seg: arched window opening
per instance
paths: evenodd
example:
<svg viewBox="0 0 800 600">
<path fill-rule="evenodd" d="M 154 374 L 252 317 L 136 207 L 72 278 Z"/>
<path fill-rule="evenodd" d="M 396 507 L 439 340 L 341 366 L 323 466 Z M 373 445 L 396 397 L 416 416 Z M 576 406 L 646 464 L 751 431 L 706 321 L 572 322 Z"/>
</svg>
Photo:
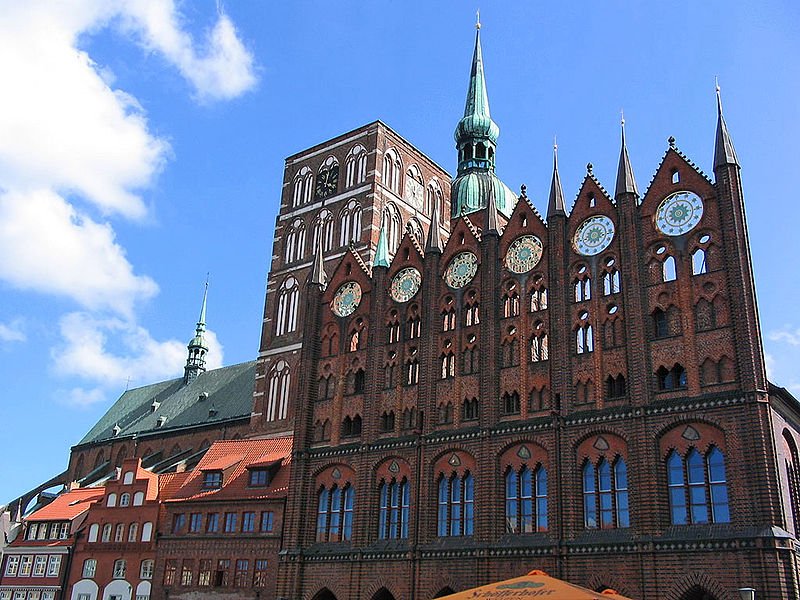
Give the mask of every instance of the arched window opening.
<svg viewBox="0 0 800 600">
<path fill-rule="evenodd" d="M 378 535 L 379 539 L 403 539 L 408 537 L 410 513 L 410 486 L 408 480 L 404 478 L 399 481 L 393 478 L 388 481 L 382 480 L 379 489 L 379 520 Z"/>
<path fill-rule="evenodd" d="M 670 452 L 666 462 L 671 520 L 673 525 L 680 525 L 710 523 L 729 523 L 730 517 L 724 455 L 716 446 L 712 446 L 704 457 L 693 446 L 684 457 L 674 450 Z"/>
<path fill-rule="evenodd" d="M 471 326 L 480 324 L 479 309 L 479 304 L 476 293 L 471 291 L 466 301 L 464 307 L 464 322 L 465 326 Z"/>
<path fill-rule="evenodd" d="M 472 374 L 478 372 L 479 368 L 479 354 L 477 346 L 466 347 L 462 354 L 462 374 Z"/>
<path fill-rule="evenodd" d="M 518 316 L 520 307 L 519 294 L 514 283 L 507 287 L 507 288 L 502 297 L 503 313 L 504 318 Z"/>
<path fill-rule="evenodd" d="M 531 290 L 530 309 L 531 312 L 536 312 L 547 309 L 547 288 L 542 287 Z"/>
<path fill-rule="evenodd" d="M 361 221 L 362 209 L 359 203 L 355 200 L 351 200 L 342 210 L 339 215 L 340 229 L 340 246 L 345 246 L 351 242 L 356 242 L 360 240 L 361 234 Z"/>
<path fill-rule="evenodd" d="M 437 424 L 449 424 L 453 422 L 453 406 L 452 402 L 448 402 L 439 404 L 437 408 Z"/>
<path fill-rule="evenodd" d="M 440 358 L 441 365 L 440 378 L 445 379 L 455 376 L 455 356 L 451 350 L 447 352 L 442 354 Z"/>
<path fill-rule="evenodd" d="M 299 306 L 299 286 L 296 278 L 289 276 L 283 283 L 279 291 L 278 303 L 276 321 L 276 335 L 280 336 L 297 330 Z"/>
<path fill-rule="evenodd" d="M 316 541 L 323 542 L 350 541 L 352 535 L 352 529 L 354 502 L 354 487 L 348 483 L 340 488 L 336 483 L 329 489 L 323 486 L 318 493 Z"/>
<path fill-rule="evenodd" d="M 307 167 L 303 167 L 296 177 L 295 176 L 293 191 L 293 199 L 292 204 L 294 208 L 310 201 L 313 189 L 313 172 Z"/>
<path fill-rule="evenodd" d="M 589 277 L 585 277 L 574 280 L 573 284 L 574 292 L 574 298 L 575 302 L 579 302 L 586 301 L 591 299 L 591 280 Z"/>
<path fill-rule="evenodd" d="M 286 236 L 284 249 L 285 249 L 284 259 L 287 264 L 304 258 L 305 254 L 305 241 L 306 231 L 305 226 L 302 220 L 296 219 L 289 228 Z"/>
<path fill-rule="evenodd" d="M 538 389 L 535 388 L 531 390 L 528 400 L 528 410 L 532 412 L 546 410 L 548 406 L 548 394 L 546 386 Z"/>
<path fill-rule="evenodd" d="M 417 357 L 413 356 L 406 361 L 405 366 L 405 377 L 404 382 L 406 386 L 415 385 L 418 383 L 419 377 L 419 363 Z"/>
<path fill-rule="evenodd" d="M 791 513 L 793 520 L 793 530 L 797 533 L 800 528 L 800 472 L 798 469 L 800 462 L 798 455 L 797 447 L 792 436 L 788 431 L 783 431 L 784 458 L 789 495 Z"/>
<path fill-rule="evenodd" d="M 477 420 L 479 416 L 479 407 L 477 398 L 473 398 L 464 400 L 462 406 L 462 421 L 466 421 Z"/>
<path fill-rule="evenodd" d="M 621 373 L 616 377 L 609 375 L 605 381 L 606 393 L 606 399 L 618 399 L 624 397 L 626 394 L 626 383 L 625 378 Z"/>
<path fill-rule="evenodd" d="M 334 248 L 334 216 L 329 210 L 323 209 L 316 218 L 313 225 L 312 242 L 312 252 L 316 252 L 321 240 L 323 252 L 327 252 Z"/>
<path fill-rule="evenodd" d="M 350 150 L 345 160 L 346 170 L 346 187 L 351 187 L 364 182 L 366 178 L 367 164 L 367 153 L 363 146 L 357 145 Z"/>
<path fill-rule="evenodd" d="M 701 248 L 697 248 L 692 254 L 692 274 L 695 275 L 704 274 L 708 272 L 706 260 L 706 254 L 705 250 Z"/>
<path fill-rule="evenodd" d="M 441 315 L 442 321 L 442 327 L 443 331 L 450 331 L 455 329 L 456 321 L 456 316 L 455 309 L 451 307 L 446 309 L 442 311 Z"/>
<path fill-rule="evenodd" d="M 388 251 L 393 255 L 397 250 L 401 241 L 402 221 L 399 211 L 394 203 L 388 202 L 384 209 L 382 216 L 382 227 L 386 234 L 386 239 Z"/>
<path fill-rule="evenodd" d="M 603 274 L 603 293 L 605 296 L 620 293 L 620 276 L 619 271 L 615 269 L 611 269 Z"/>
<path fill-rule="evenodd" d="M 318 383 L 318 395 L 317 399 L 322 401 L 331 399 L 334 397 L 336 380 L 332 373 L 319 378 Z"/>
<path fill-rule="evenodd" d="M 665 258 L 662 264 L 662 281 L 667 282 L 676 280 L 677 276 L 675 258 L 670 255 Z"/>
<path fill-rule="evenodd" d="M 468 472 L 461 476 L 457 474 L 447 477 L 443 475 L 439 477 L 438 488 L 437 535 L 441 537 L 454 536 L 472 536 L 474 532 L 474 483 L 472 475 Z"/>
<path fill-rule="evenodd" d="M 352 419 L 349 415 L 342 421 L 341 434 L 342 437 L 356 437 L 361 435 L 362 420 L 361 416 L 357 414 Z"/>
<path fill-rule="evenodd" d="M 406 322 L 406 339 L 409 340 L 419 338 L 421 334 L 421 319 L 415 307 L 412 307 Z"/>
<path fill-rule="evenodd" d="M 511 392 L 505 392 L 501 397 L 501 413 L 504 415 L 514 415 L 520 413 L 520 397 L 518 392 L 515 390 Z"/>
<path fill-rule="evenodd" d="M 534 325 L 534 329 L 530 341 L 530 358 L 531 362 L 539 362 L 548 360 L 549 356 L 548 341 L 548 336 L 544 329 L 544 325 L 542 321 L 537 321 Z"/>
<path fill-rule="evenodd" d="M 398 153 L 391 147 L 384 155 L 383 170 L 383 184 L 393 192 L 399 195 L 400 191 L 400 178 L 402 170 L 402 165 Z"/>
<path fill-rule="evenodd" d="M 508 469 L 505 476 L 505 500 L 506 532 L 516 534 L 546 532 L 548 528 L 547 513 L 547 474 L 545 469 L 540 463 L 532 470 L 525 465 L 518 470 Z"/>
<path fill-rule="evenodd" d="M 394 411 L 384 411 L 381 416 L 380 423 L 380 432 L 393 432 L 395 425 L 395 415 Z"/>
<path fill-rule="evenodd" d="M 584 524 L 587 529 L 593 529 L 626 528 L 630 526 L 628 502 L 628 489 L 626 464 L 623 458 L 619 456 L 613 466 L 603 457 L 595 464 L 587 460 L 583 468 L 583 488 Z"/>
<path fill-rule="evenodd" d="M 407 430 L 416 428 L 418 424 L 417 412 L 415 408 L 407 408 L 403 410 L 402 417 L 401 427 L 403 430 Z"/>
<path fill-rule="evenodd" d="M 577 328 L 575 336 L 576 342 L 576 350 L 577 354 L 581 354 L 593 352 L 594 348 L 593 332 L 591 324 L 585 323 Z"/>
<path fill-rule="evenodd" d="M 266 417 L 267 421 L 281 420 L 287 418 L 288 414 L 288 406 L 291 377 L 291 371 L 289 365 L 281 359 L 272 370 L 270 374 L 269 381 L 267 404 Z"/>
<path fill-rule="evenodd" d="M 682 389 L 687 387 L 687 376 L 686 371 L 680 364 L 676 363 L 670 370 L 663 366 L 656 371 L 659 391 L 668 391 L 678 389 Z"/>
</svg>

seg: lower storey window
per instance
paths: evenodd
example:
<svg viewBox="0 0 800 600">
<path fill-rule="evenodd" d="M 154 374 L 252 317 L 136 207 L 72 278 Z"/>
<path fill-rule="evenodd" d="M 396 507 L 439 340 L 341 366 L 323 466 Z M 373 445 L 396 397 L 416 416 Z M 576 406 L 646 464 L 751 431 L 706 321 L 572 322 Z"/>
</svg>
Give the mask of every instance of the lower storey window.
<svg viewBox="0 0 800 600">
<path fill-rule="evenodd" d="M 410 495 L 409 482 L 404 478 L 399 482 L 394 479 L 388 482 L 383 481 L 380 486 L 379 539 L 408 538 Z"/>
<path fill-rule="evenodd" d="M 321 542 L 350 540 L 352 535 L 352 526 L 354 499 L 354 488 L 348 483 L 341 489 L 336 483 L 330 489 L 322 487 L 318 495 L 317 528 L 316 540 Z"/>
<path fill-rule="evenodd" d="M 439 479 L 438 490 L 437 536 L 472 536 L 474 531 L 474 484 L 472 475 L 468 472 L 461 476 L 455 474 L 448 478 L 444 476 Z"/>
<path fill-rule="evenodd" d="M 256 559 L 254 566 L 254 574 L 253 587 L 263 587 L 267 585 L 267 573 L 268 561 L 265 559 Z"/>
<path fill-rule="evenodd" d="M 211 582 L 212 565 L 212 561 L 209 559 L 202 559 L 199 561 L 198 582 L 198 586 L 209 586 Z"/>
<path fill-rule="evenodd" d="M 219 559 L 217 562 L 217 568 L 214 574 L 214 587 L 228 586 L 229 582 L 230 559 Z"/>
<path fill-rule="evenodd" d="M 730 522 L 724 455 L 718 448 L 713 446 L 704 457 L 694 447 L 683 457 L 673 450 L 667 458 L 667 469 L 671 519 L 673 525 L 709 523 L 725 523 Z"/>
<path fill-rule="evenodd" d="M 511 533 L 530 533 L 547 531 L 547 474 L 545 468 L 540 465 L 533 470 L 525 466 L 517 470 L 509 469 L 506 475 L 506 532 Z"/>
<path fill-rule="evenodd" d="M 250 561 L 247 559 L 236 559 L 236 565 L 234 583 L 235 587 L 247 587 L 249 583 L 249 575 Z"/>
<path fill-rule="evenodd" d="M 584 464 L 583 473 L 583 494 L 585 527 L 589 529 L 600 528 L 626 528 L 630 526 L 628 502 L 628 495 L 627 472 L 625 461 L 620 457 L 614 462 L 613 467 L 605 458 L 601 458 L 596 465 L 588 461 Z"/>
</svg>

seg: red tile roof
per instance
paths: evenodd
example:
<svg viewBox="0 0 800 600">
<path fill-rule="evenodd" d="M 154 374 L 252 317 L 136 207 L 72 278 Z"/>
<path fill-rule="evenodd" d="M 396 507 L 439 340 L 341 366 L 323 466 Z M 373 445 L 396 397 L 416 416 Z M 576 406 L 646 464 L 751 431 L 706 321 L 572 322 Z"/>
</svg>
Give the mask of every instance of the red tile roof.
<svg viewBox="0 0 800 600">
<path fill-rule="evenodd" d="M 169 501 L 194 500 L 238 500 L 285 497 L 288 491 L 289 475 L 293 437 L 282 437 L 278 438 L 220 441 L 213 443 L 195 469 L 189 473 L 185 482 Z M 281 461 L 281 467 L 267 487 L 249 487 L 248 467 L 262 466 Z M 226 464 L 232 467 L 229 472 L 224 475 L 222 488 L 209 490 L 202 488 L 204 470 L 219 470 Z"/>
<path fill-rule="evenodd" d="M 186 481 L 191 474 L 191 472 L 181 472 L 177 473 L 166 473 L 158 475 L 158 480 L 159 496 L 161 500 L 171 499 Z"/>
<path fill-rule="evenodd" d="M 94 488 L 80 488 L 69 491 L 58 496 L 49 504 L 26 517 L 26 521 L 65 521 L 72 520 L 87 510 L 93 502 L 104 496 L 104 488 L 100 487 Z"/>
</svg>

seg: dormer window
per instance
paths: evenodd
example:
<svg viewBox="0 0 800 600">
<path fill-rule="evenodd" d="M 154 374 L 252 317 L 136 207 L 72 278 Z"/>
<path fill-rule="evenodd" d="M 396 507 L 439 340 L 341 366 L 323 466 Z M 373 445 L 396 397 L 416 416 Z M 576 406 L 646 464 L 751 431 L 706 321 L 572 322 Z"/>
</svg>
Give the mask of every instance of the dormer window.
<svg viewBox="0 0 800 600">
<path fill-rule="evenodd" d="M 270 481 L 270 476 L 269 469 L 265 468 L 252 468 L 250 470 L 249 485 L 252 487 L 264 487 L 268 485 Z"/>
<path fill-rule="evenodd" d="M 203 473 L 203 489 L 218 489 L 222 487 L 222 471 L 207 471 Z"/>
</svg>

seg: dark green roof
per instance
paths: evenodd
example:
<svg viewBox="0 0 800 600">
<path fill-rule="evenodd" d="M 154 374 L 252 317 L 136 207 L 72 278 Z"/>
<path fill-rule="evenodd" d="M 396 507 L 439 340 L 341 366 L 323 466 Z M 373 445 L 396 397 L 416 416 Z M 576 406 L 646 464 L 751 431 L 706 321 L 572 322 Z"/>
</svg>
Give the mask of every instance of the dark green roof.
<svg viewBox="0 0 800 600">
<path fill-rule="evenodd" d="M 182 428 L 210 425 L 216 422 L 248 417 L 251 413 L 255 374 L 255 360 L 204 372 L 187 385 L 181 378 L 160 382 L 126 391 L 84 437 L 78 445 L 89 444 L 106 440 Z M 153 402 L 158 402 L 158 407 L 153 411 Z M 115 425 L 121 429 L 114 435 Z"/>
</svg>

